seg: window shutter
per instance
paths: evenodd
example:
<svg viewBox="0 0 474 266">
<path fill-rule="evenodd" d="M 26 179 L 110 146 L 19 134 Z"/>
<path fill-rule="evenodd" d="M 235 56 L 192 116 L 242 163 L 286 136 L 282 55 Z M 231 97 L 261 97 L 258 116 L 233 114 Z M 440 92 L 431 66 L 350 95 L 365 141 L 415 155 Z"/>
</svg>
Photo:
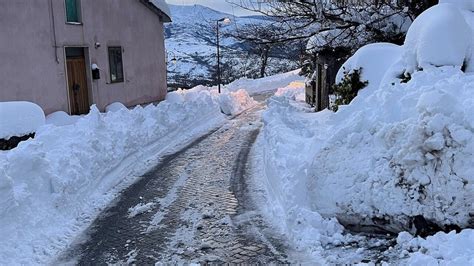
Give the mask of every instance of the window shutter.
<svg viewBox="0 0 474 266">
<path fill-rule="evenodd" d="M 79 19 L 78 9 L 77 0 L 65 0 L 66 10 L 66 14 L 67 22 L 80 22 Z"/>
</svg>

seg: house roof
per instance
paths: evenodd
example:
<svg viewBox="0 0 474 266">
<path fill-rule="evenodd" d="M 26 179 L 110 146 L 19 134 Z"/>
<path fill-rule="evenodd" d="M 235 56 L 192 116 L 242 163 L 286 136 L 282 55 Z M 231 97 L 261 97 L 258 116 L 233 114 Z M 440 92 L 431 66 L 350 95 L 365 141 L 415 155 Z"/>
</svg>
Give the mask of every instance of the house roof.
<svg viewBox="0 0 474 266">
<path fill-rule="evenodd" d="M 141 0 L 139 1 L 143 3 L 159 16 L 163 21 L 164 22 L 172 22 L 171 17 L 171 13 L 168 4 L 164 1 L 166 0 Z"/>
</svg>

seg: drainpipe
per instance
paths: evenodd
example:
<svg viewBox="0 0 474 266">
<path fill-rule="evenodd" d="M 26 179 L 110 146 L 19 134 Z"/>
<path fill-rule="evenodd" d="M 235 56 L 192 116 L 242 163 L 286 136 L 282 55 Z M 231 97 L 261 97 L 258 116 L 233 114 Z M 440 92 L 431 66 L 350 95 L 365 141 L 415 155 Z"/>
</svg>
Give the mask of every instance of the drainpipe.
<svg viewBox="0 0 474 266">
<path fill-rule="evenodd" d="M 59 64 L 59 60 L 57 50 L 57 41 L 56 34 L 55 23 L 55 19 L 53 5 L 53 0 L 51 0 L 49 1 L 50 5 L 50 11 L 52 23 L 53 38 L 54 44 L 54 50 L 56 62 Z"/>
</svg>

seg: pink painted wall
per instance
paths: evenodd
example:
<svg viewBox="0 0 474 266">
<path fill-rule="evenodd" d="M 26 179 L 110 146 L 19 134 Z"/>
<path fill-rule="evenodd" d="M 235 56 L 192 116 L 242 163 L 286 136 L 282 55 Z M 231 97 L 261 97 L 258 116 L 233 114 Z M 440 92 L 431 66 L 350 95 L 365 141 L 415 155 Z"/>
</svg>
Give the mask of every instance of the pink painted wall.
<svg viewBox="0 0 474 266">
<path fill-rule="evenodd" d="M 60 110 L 69 112 L 68 94 L 66 82 L 65 57 L 64 46 L 82 46 L 87 48 L 86 60 L 97 64 L 101 69 L 101 80 L 93 80 L 89 77 L 90 100 L 102 110 L 110 103 L 118 101 L 128 106 L 162 100 L 166 94 L 166 70 L 163 25 L 158 16 L 138 0 L 81 0 L 82 16 L 83 25 L 71 25 L 66 23 L 64 0 L 0 0 L 0 101 L 26 100 L 37 103 L 48 113 Z M 107 46 L 121 46 L 123 51 L 124 83 L 110 83 Z M 54 48 L 53 25 L 50 4 L 54 15 L 57 48 Z M 102 45 L 97 49 L 93 46 L 97 41 Z"/>
</svg>

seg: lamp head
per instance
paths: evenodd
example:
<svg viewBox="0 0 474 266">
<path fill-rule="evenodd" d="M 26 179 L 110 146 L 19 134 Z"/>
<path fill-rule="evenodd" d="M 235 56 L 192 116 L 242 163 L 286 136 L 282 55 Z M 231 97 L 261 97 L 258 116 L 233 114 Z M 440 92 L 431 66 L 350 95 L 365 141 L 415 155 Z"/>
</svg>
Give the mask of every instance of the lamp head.
<svg viewBox="0 0 474 266">
<path fill-rule="evenodd" d="M 231 19 L 227 17 L 223 18 L 222 18 L 218 20 L 218 22 L 222 22 L 224 24 L 230 24 L 231 23 Z"/>
</svg>

